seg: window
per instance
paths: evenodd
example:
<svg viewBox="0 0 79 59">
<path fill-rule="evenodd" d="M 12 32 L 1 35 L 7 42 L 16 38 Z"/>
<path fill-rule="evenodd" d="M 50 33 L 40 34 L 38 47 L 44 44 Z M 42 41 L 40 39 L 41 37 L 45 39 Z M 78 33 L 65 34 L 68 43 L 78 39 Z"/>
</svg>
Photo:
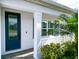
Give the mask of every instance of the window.
<svg viewBox="0 0 79 59">
<path fill-rule="evenodd" d="M 68 26 L 64 24 L 60 24 L 59 22 L 55 20 L 56 21 L 51 22 L 53 21 L 43 21 L 42 24 L 42 36 L 47 36 L 51 35 L 55 36 L 60 35 L 69 34 L 68 27 Z"/>
<path fill-rule="evenodd" d="M 54 28 L 54 34 L 52 35 L 56 36 L 60 34 L 60 33 L 59 29 L 60 31 L 59 23 L 55 22 L 54 23 L 53 27 L 54 26 L 53 30 Z"/>
<path fill-rule="evenodd" d="M 49 21 L 48 22 L 48 35 L 53 35 L 54 29 L 53 22 Z"/>
<path fill-rule="evenodd" d="M 42 36 L 47 36 L 47 22 L 45 21 L 43 22 L 42 23 Z"/>
<path fill-rule="evenodd" d="M 42 36 L 44 36 L 53 35 L 54 31 L 54 29 L 53 22 L 49 21 L 43 21 L 42 24 Z"/>
</svg>

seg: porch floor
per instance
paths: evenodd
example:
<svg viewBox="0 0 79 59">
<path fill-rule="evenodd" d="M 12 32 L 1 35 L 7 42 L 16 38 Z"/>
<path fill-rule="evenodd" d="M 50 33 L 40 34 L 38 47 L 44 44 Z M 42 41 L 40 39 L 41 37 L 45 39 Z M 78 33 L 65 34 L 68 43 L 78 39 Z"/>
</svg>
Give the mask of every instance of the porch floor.
<svg viewBox="0 0 79 59">
<path fill-rule="evenodd" d="M 0 59 L 34 59 L 33 56 L 33 49 L 28 49 L 30 50 L 26 50 L 14 53 L 2 56 L 2 58 Z"/>
</svg>

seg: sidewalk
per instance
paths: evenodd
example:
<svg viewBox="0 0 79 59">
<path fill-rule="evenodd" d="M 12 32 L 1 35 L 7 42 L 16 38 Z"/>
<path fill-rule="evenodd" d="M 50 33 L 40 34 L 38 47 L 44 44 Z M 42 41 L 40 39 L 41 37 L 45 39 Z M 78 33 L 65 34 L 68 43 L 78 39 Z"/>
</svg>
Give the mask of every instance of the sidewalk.
<svg viewBox="0 0 79 59">
<path fill-rule="evenodd" d="M 29 50 L 22 51 L 10 54 L 2 56 L 2 58 L 0 59 L 34 59 L 33 56 L 33 49 L 29 49 Z"/>
</svg>

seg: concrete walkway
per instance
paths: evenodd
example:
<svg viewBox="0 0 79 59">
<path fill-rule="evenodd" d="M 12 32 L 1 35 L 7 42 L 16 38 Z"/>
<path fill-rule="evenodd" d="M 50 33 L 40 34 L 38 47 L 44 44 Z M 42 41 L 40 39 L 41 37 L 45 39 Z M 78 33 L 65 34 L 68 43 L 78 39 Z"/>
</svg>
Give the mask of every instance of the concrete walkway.
<svg viewBox="0 0 79 59">
<path fill-rule="evenodd" d="M 34 59 L 33 56 L 33 49 L 29 49 L 29 50 L 22 51 L 10 54 L 2 56 L 2 58 L 0 59 Z"/>
</svg>

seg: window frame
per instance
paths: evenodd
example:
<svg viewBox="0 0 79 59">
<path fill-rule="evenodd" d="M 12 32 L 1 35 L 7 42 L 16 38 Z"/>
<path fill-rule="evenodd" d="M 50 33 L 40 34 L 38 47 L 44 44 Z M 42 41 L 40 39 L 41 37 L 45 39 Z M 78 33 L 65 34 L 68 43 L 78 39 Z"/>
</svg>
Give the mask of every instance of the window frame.
<svg viewBox="0 0 79 59">
<path fill-rule="evenodd" d="M 41 30 L 44 29 L 46 29 L 47 32 L 46 35 L 42 35 L 42 30 L 41 32 L 41 36 L 49 36 L 48 32 L 50 28 L 51 29 L 54 29 L 54 27 L 52 28 L 47 27 L 49 26 L 49 21 L 44 21 L 41 22 L 45 22 L 47 24 L 46 27 L 47 28 L 41 28 Z M 53 23 L 53 21 L 50 21 L 51 22 Z M 53 35 L 53 34 L 52 33 L 52 35 Z"/>
<path fill-rule="evenodd" d="M 61 28 L 61 24 L 58 23 L 58 29 L 57 29 L 56 28 L 53 24 L 53 28 L 48 28 L 52 26 L 49 26 L 49 21 L 50 20 L 45 20 L 41 22 L 45 22 L 47 24 L 46 27 L 47 28 L 41 28 L 41 30 L 44 29 L 46 29 L 47 33 L 45 34 L 47 35 L 42 35 L 42 30 L 41 32 L 41 36 L 48 36 L 52 34 L 50 34 L 48 33 L 49 29 L 56 29 L 56 32 L 58 32 L 58 33 L 57 35 L 54 31 L 53 33 L 52 36 L 62 35 L 61 31 L 62 31 L 66 32 L 71 33 L 66 30 L 67 29 Z M 50 21 L 52 23 L 54 23 L 54 21 Z M 62 26 L 64 26 L 63 24 Z"/>
</svg>

